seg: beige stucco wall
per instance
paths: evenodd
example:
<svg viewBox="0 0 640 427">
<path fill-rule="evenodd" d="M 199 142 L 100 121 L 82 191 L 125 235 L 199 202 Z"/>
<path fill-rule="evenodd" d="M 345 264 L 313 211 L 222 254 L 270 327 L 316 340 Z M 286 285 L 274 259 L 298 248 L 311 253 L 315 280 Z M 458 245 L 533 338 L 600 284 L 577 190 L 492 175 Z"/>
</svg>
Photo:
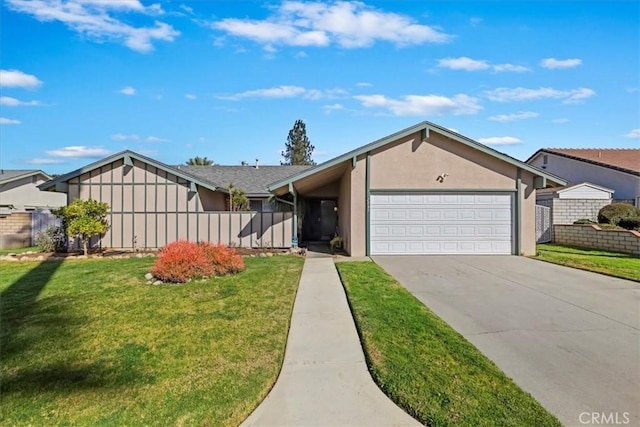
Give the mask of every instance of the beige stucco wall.
<svg viewBox="0 0 640 427">
<path fill-rule="evenodd" d="M 69 181 L 68 198 L 92 198 L 109 204 L 110 210 L 107 220 L 111 227 L 101 240 L 97 239 L 91 244 L 113 248 L 157 248 L 179 239 L 227 244 L 231 243 L 237 246 L 289 247 L 292 239 L 292 213 L 226 212 L 225 195 L 198 186 L 198 193 L 189 192 L 189 183 L 184 179 L 134 159 L 134 166 L 124 166 L 121 160 L 86 173 Z"/>
<path fill-rule="evenodd" d="M 414 190 L 479 189 L 512 190 L 516 188 L 517 167 L 432 131 L 427 141 L 422 141 L 420 132 L 373 151 L 371 155 L 370 186 L 371 190 L 416 189 Z M 366 154 L 357 159 L 356 167 L 346 172 L 350 177 L 351 217 L 349 221 L 351 240 L 346 247 L 352 256 L 363 256 L 366 251 L 365 180 Z M 521 211 L 522 229 L 521 252 L 525 254 L 535 254 L 535 192 L 533 188 L 533 174 L 521 170 Z M 449 175 L 440 183 L 437 177 L 444 172 Z M 343 192 L 338 203 L 342 203 Z"/>
<path fill-rule="evenodd" d="M 349 170 L 345 171 L 340 180 L 339 184 L 338 207 L 338 224 L 340 236 L 343 236 L 343 248 L 349 253 L 351 253 L 352 230 L 351 229 L 351 200 L 350 196 L 351 192 L 351 171 Z"/>
<path fill-rule="evenodd" d="M 419 132 L 396 143 L 388 145 L 382 149 L 372 153 L 371 162 L 371 189 L 396 189 L 400 188 L 417 189 L 440 189 L 515 188 L 516 167 L 432 131 L 427 142 L 422 142 Z M 447 178 L 441 183 L 436 180 L 441 173 L 448 173 Z"/>
<path fill-rule="evenodd" d="M 521 191 L 520 195 L 521 199 L 521 255 L 535 255 L 536 251 L 535 220 L 535 200 L 534 175 L 528 172 L 521 171 Z"/>
<path fill-rule="evenodd" d="M 366 218 L 365 214 L 366 210 L 366 155 L 358 157 L 355 167 L 350 170 L 350 193 L 351 213 L 350 218 L 351 240 L 349 250 L 350 256 L 364 256 L 366 253 Z"/>
<path fill-rule="evenodd" d="M 337 198 L 340 192 L 340 184 L 339 180 L 334 182 L 330 183 L 312 190 L 306 193 L 305 192 L 305 197 L 314 198 L 321 198 L 330 199 Z"/>
<path fill-rule="evenodd" d="M 0 185 L 0 205 L 14 205 L 17 211 L 22 211 L 26 208 L 57 208 L 66 205 L 67 198 L 65 194 L 51 192 L 41 191 L 36 187 L 46 181 L 42 175 L 35 175 L 26 177 Z"/>
</svg>

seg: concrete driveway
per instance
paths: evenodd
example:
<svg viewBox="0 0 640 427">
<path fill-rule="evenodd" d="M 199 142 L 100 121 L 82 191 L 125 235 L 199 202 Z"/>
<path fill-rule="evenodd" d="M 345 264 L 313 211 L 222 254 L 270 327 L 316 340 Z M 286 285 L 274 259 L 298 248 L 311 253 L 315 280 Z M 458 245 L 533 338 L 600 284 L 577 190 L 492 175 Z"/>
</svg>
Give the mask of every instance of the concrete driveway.
<svg viewBox="0 0 640 427">
<path fill-rule="evenodd" d="M 637 283 L 514 256 L 381 256 L 372 258 L 428 307 L 465 337 L 566 425 L 640 425 L 640 287 Z"/>
</svg>

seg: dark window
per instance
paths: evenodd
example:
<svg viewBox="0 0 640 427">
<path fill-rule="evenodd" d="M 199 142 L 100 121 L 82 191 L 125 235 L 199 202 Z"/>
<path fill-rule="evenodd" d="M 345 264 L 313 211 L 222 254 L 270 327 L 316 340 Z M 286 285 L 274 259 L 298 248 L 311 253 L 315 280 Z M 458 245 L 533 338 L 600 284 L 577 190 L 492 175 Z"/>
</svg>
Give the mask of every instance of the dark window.
<svg viewBox="0 0 640 427">
<path fill-rule="evenodd" d="M 250 200 L 250 210 L 253 211 L 262 212 L 262 200 Z"/>
</svg>

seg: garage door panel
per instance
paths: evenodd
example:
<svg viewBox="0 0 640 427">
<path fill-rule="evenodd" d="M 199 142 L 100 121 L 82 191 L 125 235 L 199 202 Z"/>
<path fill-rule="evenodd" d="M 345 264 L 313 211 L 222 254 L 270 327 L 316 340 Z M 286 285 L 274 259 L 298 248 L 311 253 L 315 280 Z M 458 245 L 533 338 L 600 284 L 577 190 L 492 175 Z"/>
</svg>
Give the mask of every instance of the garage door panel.
<svg viewBox="0 0 640 427">
<path fill-rule="evenodd" d="M 512 212 L 513 198 L 511 194 L 423 194 L 383 195 L 371 195 L 371 254 L 512 254 Z"/>
</svg>

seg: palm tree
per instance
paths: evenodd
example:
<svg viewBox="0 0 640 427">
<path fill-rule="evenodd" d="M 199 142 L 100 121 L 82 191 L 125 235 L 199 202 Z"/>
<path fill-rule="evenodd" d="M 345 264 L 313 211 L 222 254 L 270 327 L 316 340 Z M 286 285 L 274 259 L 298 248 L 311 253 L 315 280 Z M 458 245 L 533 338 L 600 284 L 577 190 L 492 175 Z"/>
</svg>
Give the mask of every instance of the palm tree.
<svg viewBox="0 0 640 427">
<path fill-rule="evenodd" d="M 190 158 L 186 163 L 186 165 L 200 165 L 205 166 L 212 165 L 215 163 L 214 162 L 206 157 L 200 157 L 196 156 L 195 158 Z"/>
</svg>

